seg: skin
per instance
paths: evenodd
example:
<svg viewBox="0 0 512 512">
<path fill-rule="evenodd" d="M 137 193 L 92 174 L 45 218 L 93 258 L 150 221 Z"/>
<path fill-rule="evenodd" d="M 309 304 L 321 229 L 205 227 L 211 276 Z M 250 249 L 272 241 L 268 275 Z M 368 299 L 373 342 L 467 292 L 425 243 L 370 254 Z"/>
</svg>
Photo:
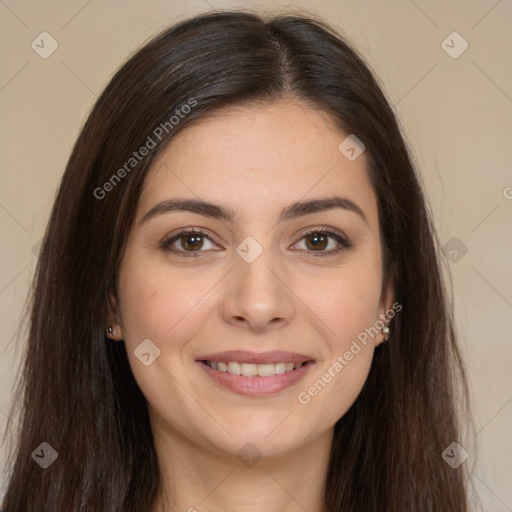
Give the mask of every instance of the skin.
<svg viewBox="0 0 512 512">
<path fill-rule="evenodd" d="M 231 107 L 217 112 L 180 132 L 154 163 L 145 181 L 135 220 L 119 270 L 117 297 L 111 296 L 112 323 L 125 343 L 132 371 L 147 401 L 157 454 L 169 500 L 161 496 L 156 510 L 248 512 L 324 511 L 324 487 L 334 425 L 353 404 L 367 379 L 375 347 L 385 339 L 380 330 L 353 358 L 307 405 L 298 402 L 298 395 L 319 379 L 365 328 L 372 326 L 392 307 L 392 287 L 383 289 L 382 260 L 377 201 L 366 171 L 365 154 L 350 162 L 337 148 L 345 136 L 324 112 L 314 110 L 298 100 L 288 99 L 257 107 Z M 298 384 L 267 397 L 242 396 L 217 385 L 195 362 L 199 355 L 226 350 L 268 351 L 283 350 L 306 354 L 316 362 Z M 177 196 L 211 201 L 235 209 L 239 217 L 234 223 L 189 212 L 168 212 L 141 223 L 143 216 L 159 202 Z M 356 202 L 366 216 L 367 224 L 357 213 L 337 208 L 277 223 L 280 210 L 296 201 L 327 197 L 336 194 Z M 161 248 L 162 241 L 190 226 L 208 232 L 196 251 L 177 240 L 171 245 L 178 251 L 200 252 L 199 257 L 181 257 Z M 353 245 L 339 253 L 316 257 L 340 246 L 332 237 L 316 250 L 305 230 L 322 226 L 343 232 Z M 252 236 L 264 250 L 253 263 L 246 263 L 235 250 L 246 236 Z M 160 356 L 147 367 L 133 353 L 143 339 L 150 339 L 160 350 Z M 255 446 L 262 459 L 248 468 L 236 454 L 248 443 Z"/>
</svg>

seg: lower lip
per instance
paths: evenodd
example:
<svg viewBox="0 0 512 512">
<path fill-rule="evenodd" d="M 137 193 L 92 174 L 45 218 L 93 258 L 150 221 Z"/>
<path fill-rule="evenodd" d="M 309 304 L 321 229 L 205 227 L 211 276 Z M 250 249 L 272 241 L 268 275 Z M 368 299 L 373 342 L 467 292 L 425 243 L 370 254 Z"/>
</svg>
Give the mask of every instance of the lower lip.
<svg viewBox="0 0 512 512">
<path fill-rule="evenodd" d="M 217 383 L 234 392 L 242 395 L 257 396 L 267 396 L 278 392 L 295 384 L 301 380 L 309 370 L 314 363 L 309 361 L 299 368 L 282 374 L 268 377 L 264 377 L 258 376 L 250 377 L 239 375 L 234 375 L 228 372 L 223 372 L 218 370 L 214 370 L 202 361 L 196 361 L 203 370 Z"/>
</svg>

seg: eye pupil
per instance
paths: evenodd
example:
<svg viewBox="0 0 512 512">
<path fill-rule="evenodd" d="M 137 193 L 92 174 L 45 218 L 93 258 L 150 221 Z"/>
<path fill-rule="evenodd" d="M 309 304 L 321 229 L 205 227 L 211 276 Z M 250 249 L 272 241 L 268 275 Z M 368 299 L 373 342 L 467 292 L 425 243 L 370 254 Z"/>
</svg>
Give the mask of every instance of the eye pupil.
<svg viewBox="0 0 512 512">
<path fill-rule="evenodd" d="M 311 234 L 306 238 L 307 242 L 308 248 L 310 248 L 309 240 L 314 240 L 314 242 L 312 242 L 312 248 L 317 248 L 324 249 L 326 246 L 326 241 L 328 237 L 326 235 L 319 233 L 315 233 Z"/>
<path fill-rule="evenodd" d="M 187 249 L 194 249 L 201 248 L 203 243 L 201 235 L 193 234 L 186 234 L 181 237 L 182 248 Z"/>
</svg>

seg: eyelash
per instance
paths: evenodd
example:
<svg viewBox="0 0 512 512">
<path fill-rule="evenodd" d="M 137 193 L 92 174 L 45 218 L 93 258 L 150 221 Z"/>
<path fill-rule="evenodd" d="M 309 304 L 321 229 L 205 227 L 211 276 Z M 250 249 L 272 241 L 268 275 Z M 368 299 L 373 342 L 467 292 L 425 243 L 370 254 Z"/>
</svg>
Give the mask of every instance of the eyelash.
<svg viewBox="0 0 512 512">
<path fill-rule="evenodd" d="M 310 229 L 303 234 L 299 240 L 300 241 L 310 235 L 315 234 L 327 235 L 340 244 L 338 248 L 327 251 L 305 251 L 309 253 L 308 257 L 316 258 L 336 255 L 342 251 L 346 250 L 352 247 L 352 245 L 348 239 L 340 233 L 333 231 L 329 228 L 322 226 L 323 227 Z M 184 251 L 171 248 L 171 245 L 181 237 L 186 234 L 197 234 L 205 236 L 207 238 L 213 243 L 210 237 L 204 231 L 191 228 L 181 231 L 170 238 L 163 240 L 160 248 L 164 251 L 173 253 L 185 258 L 190 257 L 198 257 L 203 252 L 208 252 L 203 250 L 193 251 Z"/>
</svg>

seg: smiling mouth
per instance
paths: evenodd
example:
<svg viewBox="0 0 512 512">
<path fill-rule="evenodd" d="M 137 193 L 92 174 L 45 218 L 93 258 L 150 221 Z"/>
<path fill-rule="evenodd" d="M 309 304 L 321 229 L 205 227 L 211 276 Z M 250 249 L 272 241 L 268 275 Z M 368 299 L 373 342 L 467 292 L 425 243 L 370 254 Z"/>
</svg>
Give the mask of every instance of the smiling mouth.
<svg viewBox="0 0 512 512">
<path fill-rule="evenodd" d="M 235 375 L 249 377 L 270 377 L 287 373 L 292 372 L 310 363 L 312 361 L 306 361 L 302 363 L 283 362 L 259 364 L 249 363 L 243 363 L 232 361 L 220 362 L 205 360 L 200 362 L 214 370 Z"/>
</svg>

